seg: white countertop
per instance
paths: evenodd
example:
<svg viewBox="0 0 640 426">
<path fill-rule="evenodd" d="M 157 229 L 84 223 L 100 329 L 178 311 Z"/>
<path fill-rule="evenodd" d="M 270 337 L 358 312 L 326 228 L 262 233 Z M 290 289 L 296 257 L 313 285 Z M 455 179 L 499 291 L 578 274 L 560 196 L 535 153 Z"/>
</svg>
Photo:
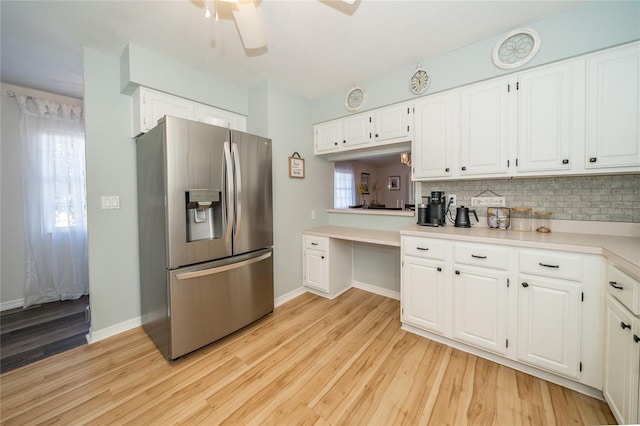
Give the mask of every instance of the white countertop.
<svg viewBox="0 0 640 426">
<path fill-rule="evenodd" d="M 567 251 L 571 252 L 602 255 L 610 261 L 631 274 L 640 277 L 640 237 L 613 236 L 583 233 L 553 232 L 546 234 L 533 232 L 523 232 L 496 230 L 485 227 L 457 228 L 452 226 L 434 227 L 411 225 L 399 231 L 383 231 L 379 230 L 336 226 L 324 226 L 303 230 L 303 234 L 320 236 L 380 245 L 400 247 L 400 239 L 401 235 L 438 238 L 461 241 L 498 244 L 512 246 Z"/>
<path fill-rule="evenodd" d="M 613 236 L 581 233 L 553 232 L 545 234 L 533 231 L 529 232 L 521 232 L 506 230 L 498 230 L 485 227 L 457 228 L 452 226 L 434 227 L 412 225 L 399 231 L 401 235 L 407 235 L 438 238 L 462 241 L 498 244 L 512 246 L 568 251 L 572 252 L 603 255 L 610 261 L 636 276 L 640 276 L 640 237 Z"/>
<path fill-rule="evenodd" d="M 389 246 L 400 247 L 400 233 L 396 231 L 385 231 L 369 229 L 335 226 L 324 226 L 303 230 L 302 233 L 308 235 L 322 236 L 332 238 Z"/>
</svg>

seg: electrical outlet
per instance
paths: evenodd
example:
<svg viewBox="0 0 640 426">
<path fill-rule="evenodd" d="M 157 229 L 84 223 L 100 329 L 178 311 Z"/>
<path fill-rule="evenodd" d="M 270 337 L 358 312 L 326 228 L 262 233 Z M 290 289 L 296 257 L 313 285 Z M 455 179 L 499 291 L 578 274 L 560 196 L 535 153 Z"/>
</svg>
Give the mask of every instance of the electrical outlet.
<svg viewBox="0 0 640 426">
<path fill-rule="evenodd" d="M 448 195 L 448 201 L 447 203 L 448 207 L 455 207 L 457 204 L 457 199 L 456 195 Z"/>
</svg>

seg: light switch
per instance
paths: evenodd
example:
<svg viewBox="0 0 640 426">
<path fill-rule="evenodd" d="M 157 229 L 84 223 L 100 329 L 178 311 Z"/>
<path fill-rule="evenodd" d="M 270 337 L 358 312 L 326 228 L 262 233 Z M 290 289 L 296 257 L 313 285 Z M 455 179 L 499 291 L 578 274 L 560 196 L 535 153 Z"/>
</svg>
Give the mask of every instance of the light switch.
<svg viewBox="0 0 640 426">
<path fill-rule="evenodd" d="M 101 208 L 104 209 L 119 209 L 120 205 L 119 196 L 102 196 L 101 199 Z"/>
</svg>

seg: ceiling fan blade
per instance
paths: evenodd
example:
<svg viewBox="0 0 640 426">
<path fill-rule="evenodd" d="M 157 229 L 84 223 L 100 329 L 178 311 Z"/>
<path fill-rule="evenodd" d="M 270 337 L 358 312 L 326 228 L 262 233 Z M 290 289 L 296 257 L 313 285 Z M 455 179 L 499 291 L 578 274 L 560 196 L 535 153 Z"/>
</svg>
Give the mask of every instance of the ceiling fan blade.
<svg viewBox="0 0 640 426">
<path fill-rule="evenodd" d="M 253 1 L 240 1 L 234 5 L 233 10 L 234 18 L 244 46 L 247 49 L 255 49 L 263 47 L 267 44 L 260 17 L 257 9 Z"/>
</svg>

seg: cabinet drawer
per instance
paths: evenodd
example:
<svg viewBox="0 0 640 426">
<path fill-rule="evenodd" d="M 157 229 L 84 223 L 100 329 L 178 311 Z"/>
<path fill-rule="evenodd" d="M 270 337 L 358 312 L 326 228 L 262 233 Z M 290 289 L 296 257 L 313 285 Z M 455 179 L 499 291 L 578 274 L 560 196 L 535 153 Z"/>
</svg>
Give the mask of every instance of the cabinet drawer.
<svg viewBox="0 0 640 426">
<path fill-rule="evenodd" d="M 454 262 L 464 264 L 482 266 L 499 269 L 507 269 L 508 259 L 508 251 L 506 247 L 480 244 L 474 244 L 456 243 L 454 246 Z"/>
<path fill-rule="evenodd" d="M 578 281 L 582 281 L 583 261 L 583 256 L 563 252 L 551 251 L 520 250 L 520 258 L 519 271 L 525 273 L 543 276 L 559 278 Z"/>
<path fill-rule="evenodd" d="M 640 282 L 624 272 L 612 265 L 608 265 L 607 284 L 607 292 L 619 300 L 624 305 L 636 315 L 640 315 Z"/>
<path fill-rule="evenodd" d="M 303 235 L 303 240 L 304 248 L 319 250 L 325 251 L 328 250 L 329 244 L 329 238 L 325 237 L 321 237 L 309 235 Z"/>
<path fill-rule="evenodd" d="M 402 242 L 403 254 L 406 255 L 433 259 L 444 260 L 446 243 L 444 240 L 420 238 L 418 237 L 403 237 Z"/>
</svg>

